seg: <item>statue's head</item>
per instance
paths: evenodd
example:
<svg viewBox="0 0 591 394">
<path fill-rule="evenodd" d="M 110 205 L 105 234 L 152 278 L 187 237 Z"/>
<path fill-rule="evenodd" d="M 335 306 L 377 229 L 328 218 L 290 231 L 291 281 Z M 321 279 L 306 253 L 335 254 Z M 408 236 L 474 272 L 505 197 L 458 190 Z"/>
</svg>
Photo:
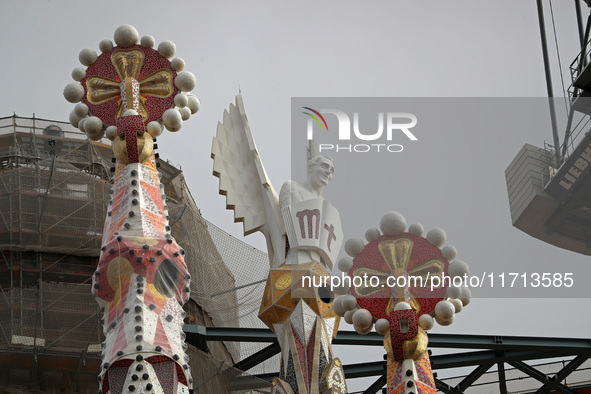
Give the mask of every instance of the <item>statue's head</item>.
<svg viewBox="0 0 591 394">
<path fill-rule="evenodd" d="M 312 183 L 319 185 L 324 186 L 328 185 L 332 179 L 333 173 L 334 175 L 335 165 L 334 161 L 331 157 L 322 155 L 317 155 L 308 161 L 308 169 L 307 173 L 308 177 Z"/>
</svg>

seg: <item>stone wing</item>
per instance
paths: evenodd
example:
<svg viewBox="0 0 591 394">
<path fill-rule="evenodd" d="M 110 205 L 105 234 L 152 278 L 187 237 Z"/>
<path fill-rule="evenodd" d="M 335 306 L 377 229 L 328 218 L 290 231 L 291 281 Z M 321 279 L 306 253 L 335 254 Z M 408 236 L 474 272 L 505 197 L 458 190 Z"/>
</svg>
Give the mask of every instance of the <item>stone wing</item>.
<svg viewBox="0 0 591 394">
<path fill-rule="evenodd" d="M 243 222 L 244 236 L 260 230 L 270 242 L 269 232 L 277 218 L 268 216 L 275 216 L 274 212 L 278 212 L 278 197 L 269 180 L 260 159 L 248 122 L 240 93 L 236 98 L 235 104 L 230 104 L 229 110 L 224 111 L 223 122 L 218 123 L 216 137 L 214 137 L 211 156 L 214 161 L 213 175 L 219 178 L 219 193 L 226 196 L 226 208 L 234 210 L 234 216 L 235 222 Z"/>
</svg>

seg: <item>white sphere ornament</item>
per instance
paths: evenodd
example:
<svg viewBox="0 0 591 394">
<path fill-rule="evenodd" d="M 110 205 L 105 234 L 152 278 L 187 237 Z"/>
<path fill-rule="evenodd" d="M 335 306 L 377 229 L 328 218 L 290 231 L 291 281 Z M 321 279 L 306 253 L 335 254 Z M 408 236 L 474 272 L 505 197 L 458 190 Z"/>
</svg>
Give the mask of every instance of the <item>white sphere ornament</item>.
<svg viewBox="0 0 591 394">
<path fill-rule="evenodd" d="M 349 256 L 354 257 L 356 256 L 364 249 L 365 245 L 362 239 L 360 238 L 354 237 L 356 238 L 351 238 L 346 241 L 344 247 L 345 251 Z"/>
<path fill-rule="evenodd" d="M 141 38 L 140 43 L 140 45 L 143 47 L 151 49 L 154 47 L 155 43 L 155 38 L 150 35 L 145 35 Z"/>
<path fill-rule="evenodd" d="M 78 125 L 79 130 L 85 133 L 84 123 L 85 123 L 88 118 L 83 118 L 79 120 Z"/>
<path fill-rule="evenodd" d="M 188 104 L 189 99 L 187 95 L 182 93 L 178 93 L 175 97 L 174 99 L 174 103 L 177 107 L 182 108 L 186 107 Z"/>
<path fill-rule="evenodd" d="M 337 264 L 340 271 L 345 272 L 343 273 L 348 273 L 353 266 L 353 260 L 349 257 L 345 256 L 339 260 Z"/>
<path fill-rule="evenodd" d="M 161 135 L 163 131 L 162 125 L 159 122 L 155 121 L 151 121 L 146 125 L 146 129 L 149 134 L 153 137 L 157 137 Z"/>
<path fill-rule="evenodd" d="M 353 322 L 352 317 L 355 311 L 354 310 L 350 310 L 345 313 L 344 318 L 345 322 L 347 322 L 349 324 L 353 324 Z"/>
<path fill-rule="evenodd" d="M 333 290 L 335 294 L 340 295 L 345 295 L 349 294 L 350 288 L 349 284 L 347 283 L 342 283 L 338 286 L 333 287 Z"/>
<path fill-rule="evenodd" d="M 470 303 L 471 299 L 471 292 L 469 288 L 464 286 L 462 286 L 462 293 L 460 297 L 461 303 L 462 301 L 463 306 L 467 306 Z"/>
<path fill-rule="evenodd" d="M 378 319 L 375 323 L 375 328 L 376 332 L 382 335 L 384 335 L 389 331 L 390 327 L 390 322 L 386 319 Z"/>
<path fill-rule="evenodd" d="M 105 132 L 106 137 L 110 140 L 112 141 L 116 138 L 117 134 L 117 127 L 115 126 L 108 126 Z"/>
<path fill-rule="evenodd" d="M 176 77 L 174 82 L 176 87 L 182 91 L 188 92 L 194 89 L 196 85 L 196 77 L 191 72 L 187 71 L 181 71 Z"/>
<path fill-rule="evenodd" d="M 134 116 L 138 115 L 138 112 L 136 110 L 132 109 L 127 109 L 123 114 L 123 116 Z"/>
<path fill-rule="evenodd" d="M 397 235 L 405 231 L 406 227 L 406 220 L 403 215 L 397 212 L 387 212 L 382 218 L 380 222 L 380 229 L 384 235 L 393 236 Z"/>
<path fill-rule="evenodd" d="M 182 124 L 182 119 L 180 113 L 175 109 L 170 109 L 166 110 L 162 116 L 162 119 L 166 128 L 169 130 L 173 129 L 177 127 Z"/>
<path fill-rule="evenodd" d="M 72 103 L 80 102 L 84 94 L 84 89 L 81 84 L 75 82 L 67 84 L 63 91 L 63 94 L 66 100 Z"/>
<path fill-rule="evenodd" d="M 189 108 L 185 107 L 182 108 L 179 108 L 178 111 L 181 115 L 182 120 L 185 121 L 191 118 L 191 112 Z"/>
<path fill-rule="evenodd" d="M 80 63 L 87 67 L 91 65 L 96 61 L 98 57 L 97 52 L 90 48 L 85 48 L 80 51 L 79 55 L 79 59 Z"/>
<path fill-rule="evenodd" d="M 451 278 L 458 277 L 462 277 L 465 275 L 469 275 L 470 272 L 468 264 L 465 262 L 460 260 L 456 260 L 456 261 L 451 262 L 448 268 L 448 276 L 453 277 Z"/>
<path fill-rule="evenodd" d="M 372 242 L 378 239 L 381 235 L 380 230 L 376 228 L 370 228 L 372 229 L 368 229 L 365 233 L 365 237 L 368 242 Z"/>
<path fill-rule="evenodd" d="M 400 310 L 407 310 L 412 309 L 411 305 L 409 303 L 402 301 L 396 304 L 394 309 L 395 311 Z"/>
<path fill-rule="evenodd" d="M 446 296 L 451 299 L 455 299 L 460 297 L 462 292 L 461 288 L 451 285 L 446 290 Z"/>
<path fill-rule="evenodd" d="M 194 114 L 199 111 L 200 107 L 200 102 L 198 98 L 194 95 L 188 95 L 188 106 L 190 109 L 192 114 Z"/>
<path fill-rule="evenodd" d="M 435 317 L 441 320 L 446 320 L 454 317 L 455 312 L 455 308 L 454 305 L 450 302 L 446 300 L 445 300 L 438 302 L 435 307 Z"/>
<path fill-rule="evenodd" d="M 185 62 L 182 58 L 176 57 L 171 62 L 171 66 L 174 70 L 178 72 L 182 71 L 185 67 Z"/>
<path fill-rule="evenodd" d="M 342 302 L 343 308 L 347 311 L 351 311 L 357 308 L 357 302 L 355 297 L 351 295 L 346 295 L 342 297 Z"/>
<path fill-rule="evenodd" d="M 79 82 L 86 77 L 86 69 L 85 69 L 81 67 L 78 67 L 74 68 L 71 74 L 71 75 L 74 80 Z"/>
<path fill-rule="evenodd" d="M 446 234 L 444 230 L 440 228 L 432 228 L 427 234 L 426 238 L 429 243 L 433 245 L 438 247 L 442 247 L 445 244 L 446 240 Z"/>
<path fill-rule="evenodd" d="M 172 41 L 166 40 L 165 40 L 158 45 L 158 53 L 162 56 L 168 59 L 172 57 L 173 57 L 176 52 L 176 46 Z"/>
<path fill-rule="evenodd" d="M 422 314 L 418 319 L 418 324 L 423 330 L 427 331 L 433 328 L 434 324 L 434 320 L 433 317 L 427 314 Z"/>
<path fill-rule="evenodd" d="M 182 122 L 176 126 L 166 127 L 167 130 L 171 132 L 175 132 L 179 131 L 182 127 Z"/>
<path fill-rule="evenodd" d="M 78 127 L 79 122 L 81 118 L 76 115 L 75 111 L 71 111 L 69 115 L 69 120 L 70 124 L 74 127 Z"/>
<path fill-rule="evenodd" d="M 460 312 L 463 308 L 463 302 L 462 304 L 461 300 L 457 299 L 453 298 L 455 299 L 449 299 L 449 303 L 450 302 L 454 305 L 456 314 Z"/>
<path fill-rule="evenodd" d="M 89 134 L 87 133 L 89 139 L 93 141 L 97 141 L 101 140 L 104 136 L 104 129 L 101 129 L 98 133 L 94 134 Z"/>
<path fill-rule="evenodd" d="M 372 324 L 365 329 L 362 329 L 357 332 L 361 335 L 365 335 L 369 334 L 372 330 L 373 328 L 373 324 Z"/>
<path fill-rule="evenodd" d="M 361 335 L 365 335 L 372 331 L 373 324 L 371 324 L 367 327 L 365 328 L 358 326 L 357 328 L 354 324 L 354 327 L 357 333 Z"/>
<path fill-rule="evenodd" d="M 77 118 L 83 118 L 89 115 L 89 109 L 87 105 L 83 103 L 79 103 L 75 105 L 74 110 L 75 114 L 79 117 Z"/>
<path fill-rule="evenodd" d="M 99 42 L 99 48 L 103 53 L 108 52 L 112 50 L 114 46 L 112 41 L 107 39 L 105 39 Z"/>
<path fill-rule="evenodd" d="M 84 123 L 85 132 L 88 134 L 89 138 L 90 138 L 97 135 L 102 132 L 103 128 L 103 124 L 101 119 L 97 117 L 93 116 L 90 116 Z"/>
<path fill-rule="evenodd" d="M 423 228 L 422 224 L 418 223 L 414 223 L 409 226 L 409 232 L 411 235 L 418 236 L 422 236 L 424 232 L 424 228 Z"/>
<path fill-rule="evenodd" d="M 353 323 L 354 327 L 358 327 L 362 329 L 366 329 L 367 327 L 372 325 L 373 321 L 373 318 L 371 314 L 368 310 L 364 309 L 358 309 L 353 315 Z"/>
<path fill-rule="evenodd" d="M 450 245 L 447 245 L 442 248 L 442 253 L 443 257 L 450 261 L 454 260 L 457 256 L 457 249 L 454 247 Z"/>
<path fill-rule="evenodd" d="M 345 310 L 342 304 L 342 297 L 337 297 L 333 303 L 333 311 L 339 316 L 343 317 L 347 310 Z"/>
<path fill-rule="evenodd" d="M 452 324 L 454 320 L 454 317 L 453 317 L 449 319 L 440 319 L 436 317 L 435 319 L 438 324 L 442 326 L 448 326 Z"/>
<path fill-rule="evenodd" d="M 115 30 L 114 35 L 114 40 L 117 45 L 123 48 L 131 47 L 137 43 L 139 39 L 139 34 L 133 26 L 125 24 L 120 26 Z"/>
<path fill-rule="evenodd" d="M 104 135 L 104 130 L 103 128 L 97 129 L 94 127 L 94 123 L 95 122 L 91 121 L 90 122 L 86 121 L 85 123 L 85 127 L 86 131 L 85 132 L 88 138 L 93 141 L 99 141 Z M 89 127 L 87 126 L 91 126 L 90 128 L 91 132 L 88 131 Z"/>
</svg>

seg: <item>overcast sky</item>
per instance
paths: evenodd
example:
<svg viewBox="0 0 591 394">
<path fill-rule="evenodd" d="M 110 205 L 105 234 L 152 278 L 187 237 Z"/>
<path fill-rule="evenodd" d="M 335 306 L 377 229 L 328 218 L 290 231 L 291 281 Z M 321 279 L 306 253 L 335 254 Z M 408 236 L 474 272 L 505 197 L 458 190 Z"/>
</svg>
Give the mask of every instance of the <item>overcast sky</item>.
<svg viewBox="0 0 591 394">
<path fill-rule="evenodd" d="M 178 133 L 166 132 L 159 140 L 161 156 L 182 167 L 191 192 L 204 217 L 235 236 L 241 237 L 242 224 L 233 224 L 233 213 L 225 210 L 225 199 L 218 195 L 218 179 L 212 176 L 211 142 L 223 112 L 241 88 L 254 137 L 268 173 L 276 189 L 290 176 L 290 139 L 291 97 L 546 97 L 546 89 L 535 0 L 458 1 L 296 1 L 178 1 L 167 5 L 160 1 L 125 2 L 113 1 L 0 1 L 0 73 L 3 77 L 0 116 L 16 115 L 66 121 L 73 106 L 61 96 L 73 68 L 78 67 L 78 52 L 87 46 L 96 50 L 101 39 L 113 39 L 113 32 L 120 24 L 132 24 L 141 35 L 151 34 L 158 43 L 166 39 L 175 42 L 178 56 L 186 60 L 186 69 L 198 76 L 195 92 L 203 106 Z M 376 226 L 385 210 L 396 210 L 429 227 L 447 228 L 450 242 L 459 249 L 459 257 L 490 271 L 501 261 L 524 272 L 538 261 L 544 264 L 589 264 L 588 258 L 544 244 L 512 228 L 503 172 L 525 142 L 538 146 L 552 139 L 548 118 L 540 127 L 525 127 L 497 134 L 486 128 L 468 130 L 461 128 L 442 139 L 425 131 L 412 155 L 398 156 L 392 164 L 391 176 L 408 171 L 407 161 L 412 164 L 413 177 L 427 180 L 411 190 L 402 183 L 390 207 L 375 206 L 356 192 L 355 203 L 366 210 L 367 222 Z M 511 299 L 476 299 L 450 327 L 436 328 L 433 332 L 545 336 L 589 337 L 590 315 L 579 311 L 589 309 L 589 300 Z M 567 87 L 567 67 L 580 50 L 573 1 L 553 2 L 561 61 Z M 563 96 L 549 5 L 545 0 L 545 13 L 555 94 Z M 347 212 L 340 209 L 347 237 L 362 235 L 368 227 L 364 222 L 357 231 L 347 221 Z M 446 163 L 445 172 L 438 172 L 438 163 L 427 160 L 437 150 L 432 144 L 449 153 L 438 158 Z M 444 186 L 447 179 L 454 189 L 429 198 L 432 185 Z M 264 250 L 262 238 L 256 234 L 244 240 Z M 334 184 L 340 177 L 338 161 Z"/>
</svg>

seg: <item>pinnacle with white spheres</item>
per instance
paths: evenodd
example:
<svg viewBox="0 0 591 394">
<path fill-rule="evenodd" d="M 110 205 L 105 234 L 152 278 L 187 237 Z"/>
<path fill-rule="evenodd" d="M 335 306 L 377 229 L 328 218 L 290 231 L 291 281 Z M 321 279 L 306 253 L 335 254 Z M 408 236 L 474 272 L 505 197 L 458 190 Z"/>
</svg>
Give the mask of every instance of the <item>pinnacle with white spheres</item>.
<svg viewBox="0 0 591 394">
<path fill-rule="evenodd" d="M 161 127 L 149 126 L 147 131 L 154 137 L 159 136 L 163 128 L 176 132 L 181 129 L 183 123 L 199 110 L 200 104 L 198 98 L 190 93 L 198 83 L 194 74 L 185 70 L 185 61 L 178 57 L 172 58 L 176 52 L 176 45 L 171 41 L 165 40 L 158 44 L 158 50 L 152 48 L 157 44 L 152 36 L 143 36 L 140 41 L 139 32 L 131 25 L 121 25 L 114 32 L 114 42 L 105 38 L 99 44 L 100 56 L 93 48 L 83 48 L 79 54 L 79 60 L 83 67 L 77 67 L 71 72 L 74 81 L 65 87 L 63 93 L 66 100 L 77 105 L 70 115 L 70 123 L 88 135 L 89 139 L 97 141 L 105 136 L 113 141 L 117 135 L 122 135 L 121 131 L 106 133 L 106 129 L 112 126 L 117 127 L 116 120 L 121 117 L 122 109 L 135 106 L 146 127 L 151 122 L 158 122 Z M 103 71 L 111 61 L 123 64 L 116 54 L 125 54 L 125 59 L 130 59 L 134 67 L 115 67 L 113 71 L 105 73 Z M 102 119 L 102 131 L 98 131 L 95 122 L 91 122 L 90 133 L 83 120 L 91 115 Z M 134 105 L 130 99 L 132 94 L 139 95 L 139 101 Z M 104 115 L 112 110 L 115 105 L 118 109 L 117 114 Z M 178 116 L 169 112 L 164 118 L 163 114 L 169 109 L 177 112 Z M 87 111 L 80 110 L 80 104 L 87 105 Z M 156 60 L 156 67 L 149 67 Z M 164 70 L 159 76 L 155 73 Z"/>
<path fill-rule="evenodd" d="M 471 293 L 462 280 L 470 272 L 466 262 L 457 259 L 457 248 L 445 244 L 448 236 L 442 228 L 432 228 L 423 238 L 424 228 L 418 223 L 407 225 L 405 217 L 397 212 L 388 212 L 380 219 L 379 228 L 369 228 L 365 234 L 366 243 L 360 238 L 350 238 L 345 243 L 345 250 L 349 257 L 343 257 L 338 263 L 338 268 L 352 281 L 348 293 L 345 286 L 339 287 L 339 295 L 334 304 L 334 311 L 362 335 L 369 333 L 373 327 L 377 333 L 384 335 L 384 342 L 388 355 L 388 392 L 404 392 L 409 387 L 421 387 L 422 393 L 435 393 L 436 389 L 427 352 L 427 331 L 432 329 L 435 323 L 444 326 L 452 324 L 456 315 L 470 302 Z M 402 374 L 395 377 L 391 374 Z M 420 369 L 423 373 L 417 374 Z"/>
<path fill-rule="evenodd" d="M 154 51 L 155 41 L 150 35 L 140 38 L 136 29 L 128 24 L 116 28 L 113 41 L 106 39 L 99 42 L 100 56 L 93 48 L 84 48 L 79 54 L 79 61 L 85 67 L 76 67 L 72 72 L 73 82 L 64 87 L 64 97 L 75 105 L 69 117 L 70 123 L 85 133 L 90 140 L 98 141 L 106 136 L 112 143 L 114 162 L 111 195 L 103 235 L 101 253 L 92 286 L 92 293 L 101 307 L 103 331 L 106 337 L 101 354 L 103 365 L 98 377 L 100 393 L 114 375 L 122 376 L 129 383 L 124 389 L 137 392 L 189 392 L 193 381 L 188 363 L 187 347 L 182 329 L 184 314 L 182 307 L 190 298 L 190 276 L 183 256 L 184 252 L 172 237 L 164 187 L 160 182 L 155 141 L 165 128 L 176 132 L 199 108 L 199 100 L 189 93 L 196 85 L 196 77 L 188 71 L 181 71 L 185 65 L 183 60 L 169 60 L 176 52 L 176 46 L 170 41 L 162 41 Z M 109 393 L 120 394 L 124 388 L 114 389 L 111 385 Z M 142 379 L 138 380 L 138 371 L 142 371 Z"/>
</svg>

